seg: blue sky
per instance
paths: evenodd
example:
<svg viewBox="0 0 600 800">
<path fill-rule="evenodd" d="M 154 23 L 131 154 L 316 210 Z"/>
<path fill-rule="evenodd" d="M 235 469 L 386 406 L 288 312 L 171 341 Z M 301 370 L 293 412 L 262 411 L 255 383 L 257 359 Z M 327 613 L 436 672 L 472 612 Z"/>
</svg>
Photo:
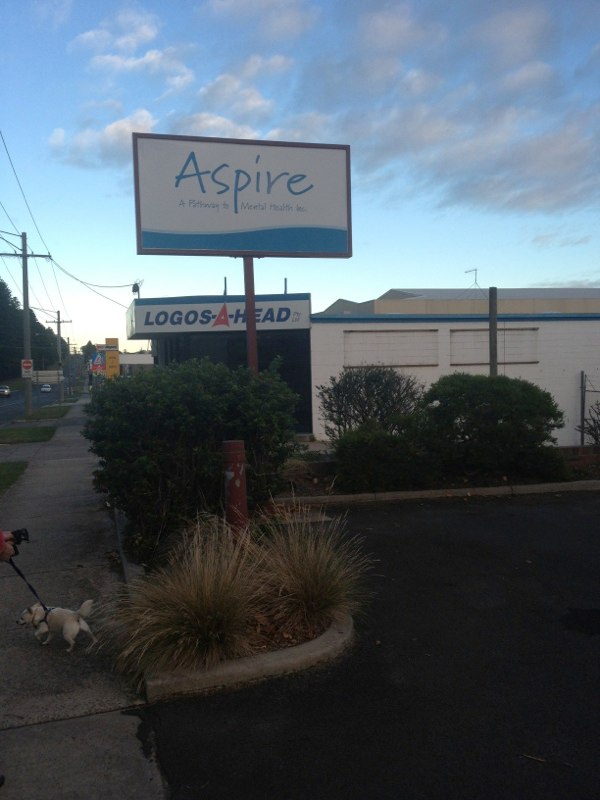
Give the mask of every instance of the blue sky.
<svg viewBox="0 0 600 800">
<path fill-rule="evenodd" d="M 393 288 L 470 287 L 476 278 L 481 287 L 600 286 L 600 7 L 597 0 L 453 0 L 408 0 L 401 2 L 342 0 L 145 0 L 4 0 L 0 60 L 0 227 L 6 240 L 19 244 L 13 233 L 26 231 L 34 253 L 50 252 L 56 264 L 40 259 L 30 262 L 31 306 L 62 312 L 64 336 L 79 345 L 117 335 L 125 347 L 125 310 L 133 296 L 129 286 L 139 279 L 143 297 L 222 293 L 226 277 L 229 294 L 244 293 L 240 258 L 136 255 L 131 131 L 351 145 L 353 254 L 352 259 L 255 259 L 256 292 L 289 292 L 311 292 L 315 312 L 341 297 L 362 302 Z M 0 276 L 21 301 L 19 260 L 0 258 Z"/>
</svg>

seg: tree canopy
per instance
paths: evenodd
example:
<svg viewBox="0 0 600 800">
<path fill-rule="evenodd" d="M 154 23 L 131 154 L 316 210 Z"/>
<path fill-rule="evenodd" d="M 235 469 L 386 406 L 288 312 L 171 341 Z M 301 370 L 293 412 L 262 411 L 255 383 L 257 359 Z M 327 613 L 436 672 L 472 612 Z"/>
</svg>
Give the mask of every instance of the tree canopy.
<svg viewBox="0 0 600 800">
<path fill-rule="evenodd" d="M 0 278 L 0 380 L 6 380 L 20 376 L 20 364 L 24 354 L 23 349 L 23 310 L 18 300 L 13 296 L 5 282 Z M 35 369 L 50 369 L 58 363 L 57 334 L 50 328 L 44 327 L 37 319 L 34 312 L 30 310 L 31 353 Z M 67 351 L 67 343 L 61 339 L 61 347 L 62 357 L 65 358 Z"/>
</svg>

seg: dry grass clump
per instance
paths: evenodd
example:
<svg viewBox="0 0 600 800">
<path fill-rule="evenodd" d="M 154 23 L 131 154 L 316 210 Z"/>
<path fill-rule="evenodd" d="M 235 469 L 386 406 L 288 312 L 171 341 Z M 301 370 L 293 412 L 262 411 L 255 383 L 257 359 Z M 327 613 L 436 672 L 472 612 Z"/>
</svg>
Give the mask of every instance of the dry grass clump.
<svg viewBox="0 0 600 800">
<path fill-rule="evenodd" d="M 256 560 L 258 556 L 256 548 L 250 545 L 246 537 L 236 537 L 227 525 L 215 518 L 202 518 L 188 530 L 166 566 L 123 587 L 114 600 L 104 608 L 101 638 L 114 649 L 117 669 L 140 683 L 145 672 L 176 668 L 187 669 L 209 668 L 222 660 L 245 656 L 253 651 L 251 632 L 257 604 Z"/>
<path fill-rule="evenodd" d="M 130 583 L 103 609 L 102 640 L 114 651 L 117 668 L 141 685 L 145 673 L 169 669 L 206 669 L 222 661 L 299 642 L 317 635 L 332 621 L 347 613 L 356 614 L 366 602 L 365 577 L 372 562 L 362 551 L 358 539 L 344 537 L 344 521 L 337 519 L 313 524 L 307 509 L 301 509 L 288 517 L 268 519 L 241 532 L 235 532 L 223 521 L 213 517 L 201 517 L 186 532 L 163 568 Z"/>
<path fill-rule="evenodd" d="M 373 561 L 363 552 L 361 539 L 345 535 L 345 519 L 337 518 L 315 521 L 309 509 L 304 508 L 291 513 L 283 520 L 272 519 L 267 521 L 260 544 L 262 555 L 260 563 L 262 592 L 261 603 L 264 614 L 297 637 L 309 638 L 316 635 L 332 622 L 347 614 L 354 615 L 362 610 L 369 598 L 365 580 Z"/>
</svg>

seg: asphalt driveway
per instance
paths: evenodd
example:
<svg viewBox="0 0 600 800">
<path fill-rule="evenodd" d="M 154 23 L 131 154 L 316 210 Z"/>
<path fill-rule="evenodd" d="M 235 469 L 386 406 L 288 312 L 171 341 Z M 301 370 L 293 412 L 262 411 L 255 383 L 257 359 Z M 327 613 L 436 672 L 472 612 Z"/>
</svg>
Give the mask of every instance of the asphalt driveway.
<svg viewBox="0 0 600 800">
<path fill-rule="evenodd" d="M 348 530 L 365 535 L 365 548 L 378 560 L 372 582 L 375 595 L 367 618 L 358 624 L 358 638 L 351 652 L 330 666 L 226 693 L 147 706 L 142 712 L 141 736 L 155 748 L 173 800 L 385 800 L 596 800 L 600 797 L 599 744 L 600 596 L 600 494 L 588 492 L 507 498 L 472 498 L 362 506 L 349 510 Z"/>
</svg>

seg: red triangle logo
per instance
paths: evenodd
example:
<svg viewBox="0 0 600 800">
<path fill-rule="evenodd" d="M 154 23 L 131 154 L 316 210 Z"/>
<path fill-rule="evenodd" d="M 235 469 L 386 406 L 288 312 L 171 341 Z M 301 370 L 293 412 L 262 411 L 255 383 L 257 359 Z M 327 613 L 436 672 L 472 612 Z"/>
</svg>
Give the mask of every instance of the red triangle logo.
<svg viewBox="0 0 600 800">
<path fill-rule="evenodd" d="M 222 325 L 229 327 L 230 326 L 228 314 L 227 309 L 227 305 L 224 303 L 216 318 L 213 324 L 213 328 L 217 326 Z"/>
</svg>

